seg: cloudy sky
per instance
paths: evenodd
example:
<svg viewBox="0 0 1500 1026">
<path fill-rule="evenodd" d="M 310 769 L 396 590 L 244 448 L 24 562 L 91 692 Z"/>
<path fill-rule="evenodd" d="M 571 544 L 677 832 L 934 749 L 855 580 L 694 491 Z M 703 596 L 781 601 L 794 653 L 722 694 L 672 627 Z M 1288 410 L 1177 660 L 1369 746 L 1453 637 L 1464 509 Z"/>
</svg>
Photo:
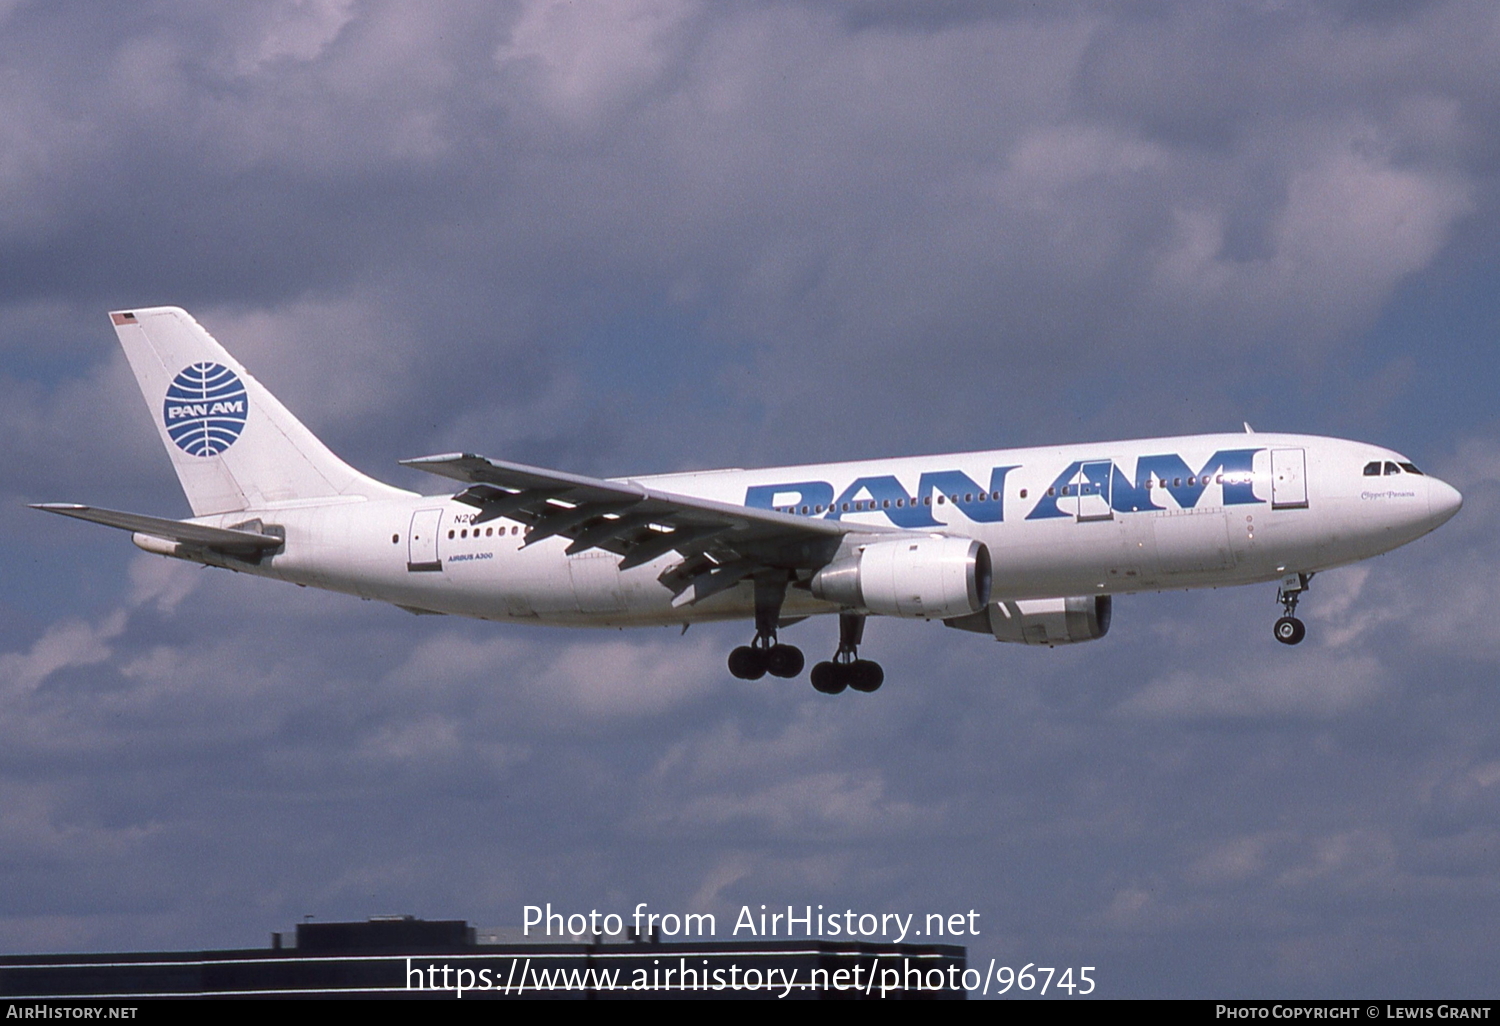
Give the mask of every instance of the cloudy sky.
<svg viewBox="0 0 1500 1026">
<path fill-rule="evenodd" d="M 64 4 L 0 0 L 0 951 L 253 947 L 298 921 L 396 912 L 514 926 L 524 904 L 734 913 L 743 903 L 982 915 L 971 959 L 1095 966 L 1101 995 L 1493 995 L 1500 914 L 1500 416 L 1500 10 L 1488 2 L 1055 3 L 323 2 Z M 588 474 L 628 474 L 1258 427 L 1353 437 L 1396 448 L 1465 491 L 1462 515 L 1406 550 L 1320 577 L 1302 608 L 1311 636 L 1296 650 L 1274 643 L 1275 587 L 1122 598 L 1108 639 L 1073 649 L 1027 651 L 928 624 L 872 622 L 864 647 L 889 673 L 879 695 L 824 698 L 801 682 L 731 680 L 722 659 L 749 627 L 596 633 L 463 623 L 177 564 L 139 553 L 121 533 L 40 515 L 24 502 L 79 501 L 175 517 L 188 511 L 104 311 L 151 304 L 185 305 L 334 449 L 365 471 L 411 488 L 432 484 L 394 461 L 458 448 Z M 786 632 L 815 659 L 833 650 L 835 625 L 810 621 Z"/>
</svg>

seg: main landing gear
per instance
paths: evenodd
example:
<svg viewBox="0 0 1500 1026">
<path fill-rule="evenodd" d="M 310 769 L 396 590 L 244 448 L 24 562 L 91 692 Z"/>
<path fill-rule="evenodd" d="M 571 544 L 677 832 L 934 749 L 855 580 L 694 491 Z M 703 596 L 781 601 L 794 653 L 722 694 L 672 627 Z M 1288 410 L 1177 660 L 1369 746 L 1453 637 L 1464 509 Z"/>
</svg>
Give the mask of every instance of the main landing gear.
<svg viewBox="0 0 1500 1026">
<path fill-rule="evenodd" d="M 788 581 L 767 576 L 754 579 L 756 636 L 750 644 L 735 648 L 728 657 L 728 669 L 735 678 L 756 681 L 767 674 L 783 678 L 797 677 L 802 671 L 806 662 L 800 649 L 777 641 L 777 630 Z M 837 694 L 847 689 L 868 693 L 878 690 L 884 681 L 884 671 L 877 662 L 858 658 L 858 646 L 862 639 L 865 616 L 843 612 L 840 616 L 840 640 L 837 652 L 831 661 L 818 662 L 810 675 L 812 686 L 823 694 Z"/>
<path fill-rule="evenodd" d="M 858 658 L 857 648 L 862 638 L 865 616 L 843 612 L 840 616 L 840 644 L 833 660 L 817 663 L 810 674 L 811 685 L 818 691 L 825 694 L 837 694 L 848 688 L 867 693 L 878 691 L 884 680 L 884 671 L 877 662 Z"/>
<path fill-rule="evenodd" d="M 739 679 L 752 680 L 759 679 L 769 672 L 773 677 L 792 678 L 800 674 L 806 663 L 802 651 L 794 646 L 778 643 L 774 634 L 758 633 L 751 645 L 736 647 L 728 657 L 728 667 L 732 675 Z"/>
<path fill-rule="evenodd" d="M 1296 645 L 1305 638 L 1306 628 L 1303 622 L 1294 615 L 1302 592 L 1308 589 L 1312 573 L 1293 573 L 1283 578 L 1278 593 L 1278 600 L 1282 603 L 1284 615 L 1276 621 L 1273 630 L 1274 635 L 1279 642 L 1288 645 Z"/>
<path fill-rule="evenodd" d="M 787 581 L 759 577 L 754 580 L 756 636 L 750 645 L 738 647 L 732 651 L 728 659 L 728 667 L 732 675 L 740 679 L 753 680 L 760 679 L 768 672 L 773 676 L 784 678 L 796 677 L 804 669 L 805 659 L 799 648 L 777 642 L 777 631 L 781 607 L 785 597 Z"/>
</svg>

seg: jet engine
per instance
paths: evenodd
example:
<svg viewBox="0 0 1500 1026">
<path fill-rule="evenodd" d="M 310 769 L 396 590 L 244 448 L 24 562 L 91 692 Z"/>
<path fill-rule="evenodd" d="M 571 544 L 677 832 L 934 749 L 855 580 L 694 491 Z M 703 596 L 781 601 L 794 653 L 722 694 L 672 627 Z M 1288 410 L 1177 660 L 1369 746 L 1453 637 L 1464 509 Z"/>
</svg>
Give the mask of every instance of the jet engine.
<svg viewBox="0 0 1500 1026">
<path fill-rule="evenodd" d="M 944 619 L 948 626 L 981 633 L 992 633 L 997 641 L 1052 646 L 1099 639 L 1108 633 L 1112 612 L 1112 599 L 1108 594 L 1076 597 L 997 602 L 978 612 L 966 616 Z"/>
<path fill-rule="evenodd" d="M 991 559 L 986 545 L 970 539 L 939 536 L 905 537 L 866 543 L 818 571 L 809 584 L 814 595 L 823 600 L 880 615 L 929 619 L 961 617 L 984 609 L 988 602 L 991 582 Z"/>
</svg>

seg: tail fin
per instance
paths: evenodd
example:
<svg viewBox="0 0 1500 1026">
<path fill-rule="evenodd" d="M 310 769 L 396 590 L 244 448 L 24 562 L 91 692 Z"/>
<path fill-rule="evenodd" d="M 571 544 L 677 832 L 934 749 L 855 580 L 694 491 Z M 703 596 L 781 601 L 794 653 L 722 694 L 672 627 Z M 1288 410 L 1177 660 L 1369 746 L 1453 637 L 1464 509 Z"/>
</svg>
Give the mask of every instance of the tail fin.
<svg viewBox="0 0 1500 1026">
<path fill-rule="evenodd" d="M 338 458 L 296 418 L 184 310 L 172 306 L 111 313 L 111 319 L 195 516 L 254 509 L 285 501 L 356 496 L 381 499 L 406 493 L 361 474 Z"/>
</svg>

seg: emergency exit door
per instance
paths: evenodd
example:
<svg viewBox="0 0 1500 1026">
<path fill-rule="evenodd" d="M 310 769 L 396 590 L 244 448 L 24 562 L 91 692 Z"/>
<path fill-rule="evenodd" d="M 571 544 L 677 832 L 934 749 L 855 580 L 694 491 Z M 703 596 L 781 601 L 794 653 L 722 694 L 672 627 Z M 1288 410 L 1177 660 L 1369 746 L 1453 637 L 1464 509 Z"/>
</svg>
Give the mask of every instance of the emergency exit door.
<svg viewBox="0 0 1500 1026">
<path fill-rule="evenodd" d="M 1066 490 L 1070 492 L 1068 505 L 1078 521 L 1113 519 L 1111 497 L 1112 474 L 1114 466 L 1112 460 L 1084 462 Z"/>
</svg>

